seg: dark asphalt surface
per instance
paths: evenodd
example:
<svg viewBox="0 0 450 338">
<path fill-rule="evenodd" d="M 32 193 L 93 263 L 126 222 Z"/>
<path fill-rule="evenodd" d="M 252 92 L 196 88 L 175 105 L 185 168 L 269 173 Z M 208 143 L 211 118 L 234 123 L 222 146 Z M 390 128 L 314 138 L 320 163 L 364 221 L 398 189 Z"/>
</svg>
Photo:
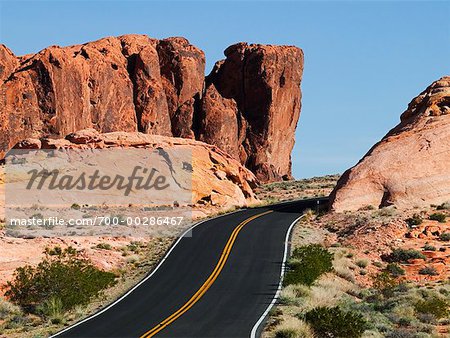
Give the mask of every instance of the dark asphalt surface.
<svg viewBox="0 0 450 338">
<path fill-rule="evenodd" d="M 227 241 L 235 228 L 243 221 L 252 216 L 268 210 L 274 210 L 273 212 L 255 219 L 245 225 L 238 235 L 225 266 L 218 277 L 209 289 L 196 304 L 175 321 L 158 333 L 155 337 L 249 337 L 251 330 L 273 299 L 278 287 L 283 257 L 286 234 L 291 223 L 302 214 L 304 209 L 316 207 L 316 199 L 269 207 L 244 210 L 207 221 L 194 228 L 191 237 L 182 238 L 155 274 L 125 298 L 103 313 L 55 337 L 93 337 L 139 337 L 175 312 L 191 298 L 210 275 L 217 264 Z"/>
</svg>

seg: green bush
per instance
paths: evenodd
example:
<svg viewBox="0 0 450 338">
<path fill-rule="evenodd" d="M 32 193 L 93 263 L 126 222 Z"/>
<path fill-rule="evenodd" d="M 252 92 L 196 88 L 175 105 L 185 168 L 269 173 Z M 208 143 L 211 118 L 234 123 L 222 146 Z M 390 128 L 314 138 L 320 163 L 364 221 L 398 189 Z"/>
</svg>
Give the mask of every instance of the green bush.
<svg viewBox="0 0 450 338">
<path fill-rule="evenodd" d="M 112 249 L 112 246 L 108 243 L 100 243 L 95 246 L 97 249 L 110 250 Z"/>
<path fill-rule="evenodd" d="M 450 241 L 450 233 L 442 233 L 441 235 L 440 233 L 439 239 L 442 241 Z"/>
<path fill-rule="evenodd" d="M 406 219 L 405 222 L 411 227 L 415 225 L 420 225 L 423 221 L 423 220 L 419 215 L 415 214 L 410 218 Z"/>
<path fill-rule="evenodd" d="M 366 268 L 368 266 L 369 262 L 369 261 L 365 259 L 361 259 L 361 260 L 356 261 L 356 265 L 361 268 Z"/>
<path fill-rule="evenodd" d="M 399 284 L 398 280 L 389 273 L 385 271 L 383 271 L 377 275 L 372 278 L 373 280 L 373 288 L 379 291 L 386 297 L 390 297 L 394 294 L 394 290 Z"/>
<path fill-rule="evenodd" d="M 361 337 L 367 326 L 366 322 L 361 314 L 351 311 L 347 312 L 343 311 L 337 306 L 332 308 L 326 307 L 319 307 L 310 311 L 305 314 L 305 321 L 309 323 L 318 337 L 343 338 L 354 338 Z"/>
<path fill-rule="evenodd" d="M 426 275 L 435 276 L 439 274 L 435 268 L 434 267 L 426 266 L 428 267 L 424 267 L 419 270 L 419 274 L 424 275 Z"/>
<path fill-rule="evenodd" d="M 436 247 L 433 246 L 429 244 L 425 244 L 423 248 L 425 251 L 436 251 Z"/>
<path fill-rule="evenodd" d="M 387 256 L 383 256 L 384 259 L 389 262 L 401 262 L 406 263 L 411 259 L 426 259 L 426 256 L 424 255 L 420 252 L 416 250 L 410 249 L 396 249 L 392 251 L 392 253 Z"/>
<path fill-rule="evenodd" d="M 429 314 L 433 315 L 436 319 L 445 318 L 450 315 L 450 303 L 446 300 L 436 296 L 432 296 L 427 299 L 419 301 L 414 305 L 415 310 L 420 313 Z"/>
<path fill-rule="evenodd" d="M 88 260 L 79 256 L 78 252 L 74 249 L 70 247 L 64 250 L 58 247 L 45 250 L 46 257 L 36 267 L 26 266 L 16 269 L 13 281 L 8 282 L 5 295 L 13 302 L 22 307 L 25 311 L 38 314 L 42 312 L 42 307 L 48 306 L 53 304 L 44 304 L 52 298 L 61 300 L 61 310 L 66 311 L 71 309 L 77 305 L 86 305 L 92 298 L 97 296 L 102 290 L 114 284 L 116 276 L 112 273 L 103 271 L 97 268 Z"/>
<path fill-rule="evenodd" d="M 317 244 L 303 246 L 295 249 L 292 255 L 292 258 L 288 265 L 289 269 L 284 279 L 284 285 L 297 284 L 311 285 L 324 273 L 332 271 L 333 254 L 331 253 L 325 248 Z"/>
<path fill-rule="evenodd" d="M 430 215 L 429 218 L 431 220 L 437 221 L 441 223 L 445 223 L 446 219 L 446 215 L 442 213 L 434 213 Z"/>
<path fill-rule="evenodd" d="M 405 270 L 399 265 L 395 263 L 389 263 L 386 267 L 386 271 L 392 275 L 392 276 L 397 277 L 404 275 L 405 275 Z"/>
</svg>

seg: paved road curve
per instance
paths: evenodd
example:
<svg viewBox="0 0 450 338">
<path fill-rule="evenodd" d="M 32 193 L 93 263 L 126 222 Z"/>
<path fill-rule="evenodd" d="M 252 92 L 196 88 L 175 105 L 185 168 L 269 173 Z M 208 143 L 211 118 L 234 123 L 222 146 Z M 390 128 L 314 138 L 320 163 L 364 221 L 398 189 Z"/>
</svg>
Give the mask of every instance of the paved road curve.
<svg viewBox="0 0 450 338">
<path fill-rule="evenodd" d="M 252 330 L 271 303 L 277 291 L 284 254 L 286 234 L 291 225 L 302 213 L 305 208 L 315 208 L 317 200 L 307 200 L 269 207 L 244 210 L 207 221 L 195 227 L 192 231 L 192 237 L 183 237 L 154 274 L 127 296 L 110 308 L 94 317 L 55 336 L 59 338 L 66 337 L 182 337 L 250 337 Z M 262 324 L 255 333 L 258 336 Z"/>
</svg>

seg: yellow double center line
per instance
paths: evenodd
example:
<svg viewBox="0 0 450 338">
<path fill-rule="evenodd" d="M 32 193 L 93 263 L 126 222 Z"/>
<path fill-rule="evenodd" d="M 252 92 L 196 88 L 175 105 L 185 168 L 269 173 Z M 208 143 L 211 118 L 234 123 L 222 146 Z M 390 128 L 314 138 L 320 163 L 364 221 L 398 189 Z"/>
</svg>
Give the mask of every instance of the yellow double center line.
<svg viewBox="0 0 450 338">
<path fill-rule="evenodd" d="M 223 250 L 219 260 L 212 273 L 198 290 L 186 303 L 175 312 L 150 330 L 145 333 L 139 338 L 147 338 L 152 337 L 176 320 L 186 312 L 202 297 L 215 281 L 221 272 L 224 266 L 227 261 L 237 237 L 242 228 L 248 223 L 257 218 L 272 212 L 271 210 L 253 216 L 240 223 L 234 230 L 228 240 Z"/>
</svg>

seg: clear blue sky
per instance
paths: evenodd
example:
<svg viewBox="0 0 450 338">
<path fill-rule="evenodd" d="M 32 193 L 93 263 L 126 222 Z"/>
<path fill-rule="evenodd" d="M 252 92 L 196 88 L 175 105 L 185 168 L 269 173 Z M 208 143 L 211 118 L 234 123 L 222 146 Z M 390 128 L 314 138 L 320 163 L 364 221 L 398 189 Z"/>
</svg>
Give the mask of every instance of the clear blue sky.
<svg viewBox="0 0 450 338">
<path fill-rule="evenodd" d="M 362 1 L 299 1 L 229 2 L 209 1 L 196 2 L 148 1 L 33 1 L 1 1 L 0 42 L 6 44 L 18 55 L 37 51 L 49 45 L 66 45 L 80 43 L 106 36 L 139 33 L 158 38 L 182 35 L 206 52 L 208 72 L 216 60 L 223 58 L 223 50 L 229 45 L 239 41 L 275 44 L 289 44 L 301 47 L 305 53 L 305 69 L 303 83 L 303 106 L 296 137 L 296 145 L 293 152 L 293 171 L 297 178 L 340 172 L 355 164 L 368 149 L 399 121 L 399 117 L 411 99 L 433 81 L 450 72 L 450 2 Z"/>
</svg>

